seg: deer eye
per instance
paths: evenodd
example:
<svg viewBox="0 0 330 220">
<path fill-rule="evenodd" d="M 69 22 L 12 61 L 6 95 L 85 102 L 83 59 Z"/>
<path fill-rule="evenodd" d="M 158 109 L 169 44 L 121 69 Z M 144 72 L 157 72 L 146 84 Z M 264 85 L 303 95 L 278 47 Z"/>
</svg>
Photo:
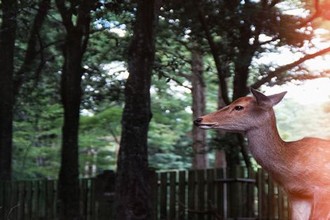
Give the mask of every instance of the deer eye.
<svg viewBox="0 0 330 220">
<path fill-rule="evenodd" d="M 236 106 L 235 105 L 234 110 L 239 111 L 243 110 L 245 108 L 243 106 L 237 105 L 239 106 Z"/>
</svg>

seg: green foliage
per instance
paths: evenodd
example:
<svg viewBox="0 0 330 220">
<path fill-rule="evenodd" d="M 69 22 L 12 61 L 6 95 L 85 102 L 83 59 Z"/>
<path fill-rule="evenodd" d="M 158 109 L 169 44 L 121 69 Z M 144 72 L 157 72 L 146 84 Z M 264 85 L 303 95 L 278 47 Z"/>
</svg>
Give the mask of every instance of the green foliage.
<svg viewBox="0 0 330 220">
<path fill-rule="evenodd" d="M 158 80 L 154 79 L 154 86 L 152 90 L 152 107 L 153 117 L 150 124 L 149 135 L 149 165 L 154 168 L 159 169 L 174 169 L 190 167 L 191 144 L 191 140 L 186 141 L 187 135 L 188 137 L 192 126 L 192 120 L 191 115 L 186 109 L 190 109 L 191 103 L 190 94 L 189 90 L 182 88 L 184 87 L 175 86 L 171 83 L 164 83 L 166 79 Z"/>
<path fill-rule="evenodd" d="M 42 110 L 39 109 L 38 115 L 25 115 L 26 120 L 17 120 L 14 124 L 15 133 L 14 138 L 14 178 L 56 178 L 59 168 L 59 161 L 60 131 L 62 120 L 62 110 L 59 104 L 55 104 L 53 105 L 49 105 L 43 106 Z M 26 111 L 28 112 L 35 113 L 32 111 Z"/>
<path fill-rule="evenodd" d="M 94 176 L 104 170 L 109 169 L 114 169 L 116 162 L 116 155 L 119 145 L 120 134 L 121 130 L 120 121 L 122 112 L 122 108 L 118 107 L 113 107 L 105 110 L 95 115 L 91 116 L 82 116 L 80 126 L 80 137 L 79 141 L 80 149 L 80 171 L 83 176 Z M 94 172 L 87 171 L 85 170 L 89 166 L 94 166 Z"/>
<path fill-rule="evenodd" d="M 280 7 L 275 6 L 265 9 L 261 1 L 203 1 L 199 2 L 183 1 L 169 1 L 161 8 L 157 33 L 156 52 L 153 81 L 151 92 L 153 116 L 150 125 L 149 136 L 149 165 L 157 169 L 179 169 L 190 168 L 192 151 L 191 146 L 191 96 L 189 78 L 191 72 L 190 61 L 190 49 L 196 45 L 203 51 L 205 59 L 204 65 L 207 91 L 207 111 L 214 111 L 217 107 L 218 78 L 215 71 L 214 62 L 199 19 L 199 13 L 197 9 L 201 8 L 207 20 L 209 30 L 216 44 L 225 77 L 229 85 L 233 84 L 233 77 L 237 71 L 234 63 L 248 62 L 251 57 L 257 58 L 262 53 L 271 52 L 284 45 L 289 45 L 293 48 L 299 47 L 312 36 L 312 32 L 304 32 L 295 27 L 301 22 L 301 17 L 283 13 Z M 135 12 L 134 4 L 126 1 L 100 1 L 96 10 L 92 12 L 93 20 L 89 42 L 84 58 L 82 90 L 83 94 L 81 107 L 82 111 L 80 123 L 79 143 L 80 169 L 81 176 L 92 176 L 106 169 L 115 169 L 116 159 L 121 133 L 121 117 L 124 101 L 125 78 L 123 73 L 126 67 L 127 51 L 131 35 Z M 38 38 L 38 55 L 31 68 L 24 73 L 24 82 L 16 99 L 14 129 L 14 148 L 13 161 L 15 178 L 57 178 L 60 163 L 59 159 L 61 142 L 62 110 L 59 93 L 60 89 L 61 68 L 63 63 L 62 52 L 64 34 L 56 8 L 53 4 Z M 28 42 L 27 36 L 36 12 L 36 3 L 32 1 L 21 1 L 21 9 L 18 20 L 19 29 L 16 44 L 15 65 L 18 71 L 23 62 Z M 249 66 L 250 82 L 256 82 L 270 67 L 258 64 Z M 269 44 L 263 42 L 259 45 L 252 45 L 260 34 L 269 38 L 279 39 Z M 290 119 L 292 112 L 285 112 L 280 124 L 287 128 L 294 125 Z M 117 64 L 121 68 L 106 69 L 113 64 Z M 291 4 L 298 7 L 302 7 L 296 0 Z M 228 92 L 232 94 L 233 89 L 230 85 Z M 251 48 L 250 55 L 243 54 Z M 290 104 L 287 109 L 294 109 Z"/>
<path fill-rule="evenodd" d="M 56 104 L 51 106 L 44 106 L 39 115 L 35 119 L 30 115 L 31 121 L 19 121 L 15 122 L 15 134 L 14 143 L 15 147 L 14 158 L 14 173 L 16 178 L 48 178 L 53 179 L 57 178 L 60 163 L 59 159 L 61 142 L 62 108 L 60 105 Z M 100 172 L 106 169 L 114 169 L 116 160 L 116 152 L 118 148 L 118 143 L 120 132 L 120 120 L 122 111 L 120 107 L 113 107 L 92 116 L 81 116 L 80 139 L 79 143 L 80 147 L 79 153 L 80 157 L 80 169 L 81 175 L 87 177 L 96 175 L 96 172 Z M 86 171 L 89 165 L 94 167 L 94 172 Z"/>
<path fill-rule="evenodd" d="M 63 112 L 60 102 L 60 83 L 61 71 L 63 63 L 62 50 L 64 35 L 60 17 L 55 7 L 52 3 L 50 12 L 38 36 L 37 53 L 37 60 L 32 65 L 30 70 L 24 70 L 23 85 L 16 99 L 14 130 L 14 151 L 13 158 L 14 178 L 57 178 L 60 164 L 59 160 L 60 156 L 62 118 Z M 85 92 L 82 103 L 82 109 L 97 113 L 88 119 L 82 117 L 80 137 L 81 147 L 80 154 L 81 174 L 87 176 L 84 172 L 84 166 L 93 159 L 89 154 L 90 149 L 97 148 L 97 158 L 92 160 L 98 170 L 113 168 L 115 155 L 114 150 L 118 144 L 113 142 L 113 138 L 119 136 L 120 126 L 113 121 L 120 120 L 120 110 L 107 113 L 109 106 L 122 105 L 123 80 L 116 79 L 103 70 L 101 65 L 123 57 L 128 38 L 121 38 L 114 33 L 104 29 L 97 29 L 96 22 L 92 28 L 93 33 L 90 37 L 90 42 L 85 58 L 85 71 L 83 85 Z M 36 3 L 23 2 L 22 11 L 19 18 L 19 29 L 17 41 L 16 60 L 17 71 L 25 56 L 28 40 L 27 36 L 37 11 L 35 9 Z M 99 10 L 92 15 L 97 17 L 102 13 L 105 20 L 107 12 Z M 118 16 L 112 15 L 111 19 L 122 19 L 126 16 Z M 92 123 L 100 127 L 96 130 Z"/>
</svg>

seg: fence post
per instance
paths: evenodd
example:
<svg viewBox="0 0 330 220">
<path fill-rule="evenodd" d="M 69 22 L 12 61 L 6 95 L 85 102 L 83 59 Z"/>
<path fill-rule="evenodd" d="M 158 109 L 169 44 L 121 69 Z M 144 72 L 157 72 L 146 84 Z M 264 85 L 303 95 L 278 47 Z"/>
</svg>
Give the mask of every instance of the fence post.
<svg viewBox="0 0 330 220">
<path fill-rule="evenodd" d="M 212 213 L 209 216 L 208 214 L 207 220 L 211 220 L 215 217 L 212 215 L 219 214 L 219 210 L 216 207 L 215 200 L 215 196 L 216 192 L 215 187 L 217 185 L 215 177 L 215 169 L 209 169 L 207 170 L 206 171 L 206 190 L 207 194 L 206 195 L 207 200 L 206 201 L 206 206 L 208 210 L 213 210 L 211 211 L 216 213 Z"/>
<path fill-rule="evenodd" d="M 98 216 L 97 219 L 99 220 L 103 220 L 114 219 L 114 212 L 115 206 L 114 202 L 115 184 L 115 175 L 114 171 L 109 170 L 105 171 L 96 177 L 95 190 L 95 199 L 97 203 L 97 213 L 94 213 Z"/>
<path fill-rule="evenodd" d="M 152 213 L 151 211 L 152 219 L 153 220 L 158 220 L 158 176 L 155 170 L 150 169 L 149 171 L 149 175 L 150 193 L 150 199 L 149 203 L 151 207 Z"/>
<path fill-rule="evenodd" d="M 178 194 L 178 204 L 179 208 L 178 212 L 178 219 L 182 220 L 186 219 L 186 215 L 187 199 L 187 171 L 179 171 L 179 175 Z"/>
<path fill-rule="evenodd" d="M 247 175 L 249 179 L 255 180 L 255 182 L 253 183 L 248 184 L 247 189 L 247 216 L 250 217 L 255 217 L 255 208 L 254 204 L 255 200 L 255 189 L 257 185 L 256 184 L 256 172 L 252 169 L 254 168 L 249 167 L 247 172 L 249 173 Z"/>
<path fill-rule="evenodd" d="M 160 209 L 160 215 L 159 219 L 162 220 L 164 220 L 168 218 L 167 208 L 168 204 L 168 199 L 167 195 L 168 193 L 167 186 L 168 176 L 166 172 L 161 172 L 160 175 L 160 197 L 159 202 L 160 200 L 160 206 L 159 211 Z"/>
<path fill-rule="evenodd" d="M 191 220 L 195 220 L 195 214 L 191 212 L 191 210 L 195 210 L 196 206 L 196 171 L 194 170 L 189 170 L 188 173 L 188 219 Z"/>
</svg>

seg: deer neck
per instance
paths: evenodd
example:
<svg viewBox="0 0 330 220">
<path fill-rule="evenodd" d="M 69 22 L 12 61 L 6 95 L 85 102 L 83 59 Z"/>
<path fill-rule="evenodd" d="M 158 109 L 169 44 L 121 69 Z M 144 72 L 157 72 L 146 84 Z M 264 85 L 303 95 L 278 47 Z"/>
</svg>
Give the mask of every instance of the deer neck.
<svg viewBox="0 0 330 220">
<path fill-rule="evenodd" d="M 272 114 L 270 120 L 262 126 L 248 130 L 246 134 L 248 141 L 249 150 L 258 163 L 268 171 L 271 172 L 274 167 L 279 167 L 279 165 L 284 163 L 284 158 L 282 154 L 285 143 L 281 138 L 278 131 L 276 124 L 275 116 Z"/>
</svg>

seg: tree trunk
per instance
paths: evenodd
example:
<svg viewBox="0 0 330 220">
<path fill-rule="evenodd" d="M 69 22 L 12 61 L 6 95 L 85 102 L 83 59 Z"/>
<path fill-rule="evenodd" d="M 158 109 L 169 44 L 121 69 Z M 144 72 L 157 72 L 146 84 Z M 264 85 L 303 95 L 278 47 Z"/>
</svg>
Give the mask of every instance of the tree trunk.
<svg viewBox="0 0 330 220">
<path fill-rule="evenodd" d="M 59 187 L 60 219 L 64 220 L 81 219 L 80 213 L 79 188 L 79 177 L 78 136 L 79 124 L 80 106 L 82 93 L 81 89 L 82 65 L 82 58 L 85 51 L 88 40 L 90 21 L 90 14 L 91 6 L 88 0 L 82 1 L 79 5 L 77 11 L 78 11 L 76 25 L 74 25 L 71 19 L 73 8 L 66 8 L 65 1 L 57 0 L 56 3 L 62 17 L 63 23 L 67 32 L 63 53 L 64 57 L 64 62 L 62 71 L 61 86 L 61 95 L 64 112 L 64 122 L 62 132 L 61 166 L 59 176 Z"/>
<path fill-rule="evenodd" d="M 23 63 L 15 75 L 14 86 L 14 92 L 15 98 L 17 95 L 22 85 L 23 84 L 27 74 L 28 73 L 32 70 L 33 65 L 36 61 L 43 62 L 43 58 L 39 56 L 39 59 L 36 59 L 40 53 L 39 49 L 40 50 L 42 50 L 40 43 L 41 39 L 39 39 L 39 37 L 40 31 L 44 22 L 47 17 L 51 4 L 51 0 L 43 0 L 39 2 L 38 6 L 38 10 L 33 22 L 29 36 L 29 38 L 25 55 L 23 62 Z"/>
<path fill-rule="evenodd" d="M 195 47 L 191 50 L 192 59 L 191 61 L 192 75 L 191 79 L 192 83 L 192 102 L 193 120 L 200 116 L 205 114 L 205 86 L 203 78 L 203 58 L 202 53 L 199 48 Z M 206 144 L 206 131 L 195 126 L 193 126 L 193 154 L 192 169 L 208 169 L 208 150 Z"/>
<path fill-rule="evenodd" d="M 59 191 L 61 219 L 79 219 L 79 175 L 78 166 L 79 168 L 78 159 L 78 140 L 79 118 L 81 95 L 81 89 L 80 85 L 81 81 L 81 66 L 80 49 L 73 37 L 68 35 L 66 41 L 65 51 L 64 49 L 65 58 L 61 82 L 61 95 L 64 112 L 64 123 L 62 129 L 62 139 L 61 160 L 61 164 L 59 176 Z"/>
<path fill-rule="evenodd" d="M 250 45 L 250 40 L 252 36 L 250 26 L 243 25 L 240 29 L 239 50 L 238 56 L 234 63 L 235 69 L 234 82 L 233 89 L 234 87 L 233 96 L 233 100 L 237 99 L 244 96 L 249 93 L 248 82 L 249 72 L 249 68 L 256 50 L 255 45 Z M 245 147 L 245 140 L 241 134 L 236 134 L 236 138 L 232 138 L 237 141 L 237 154 L 241 153 L 246 166 L 249 167 L 251 166 L 250 158 L 249 158 L 247 150 Z M 237 164 L 229 164 L 229 167 L 233 167 Z M 230 163 L 235 160 L 229 160 L 226 162 Z M 238 158 L 238 154 L 236 157 L 235 158 Z"/>
<path fill-rule="evenodd" d="M 233 89 L 234 87 L 233 94 L 233 100 L 235 100 L 249 93 L 248 83 L 247 80 L 248 80 L 250 61 L 249 63 L 245 63 L 242 60 L 236 63 L 235 64 L 235 71 L 234 82 Z"/>
<path fill-rule="evenodd" d="M 1 5 L 2 15 L 1 20 L 2 22 L 0 32 L 0 122 L 0 180 L 11 180 L 12 164 L 12 143 L 13 121 L 13 108 L 14 102 L 13 85 L 14 63 L 14 54 L 15 42 L 17 23 L 16 19 L 17 13 L 17 0 L 2 0 Z"/>
<path fill-rule="evenodd" d="M 210 48 L 211 53 L 213 57 L 215 64 L 219 81 L 219 87 L 221 91 L 221 98 L 225 104 L 229 104 L 230 102 L 228 94 L 228 89 L 226 80 L 227 74 L 226 76 L 227 70 L 227 64 L 221 60 L 219 53 L 218 54 L 219 49 L 216 44 L 213 38 L 209 28 L 207 24 L 207 20 L 206 19 L 203 11 L 201 7 L 197 4 L 196 7 L 198 7 L 199 13 L 199 21 L 204 32 L 205 32 L 205 36 Z"/>
<path fill-rule="evenodd" d="M 227 167 L 226 154 L 225 149 L 223 145 L 219 143 L 220 144 L 216 144 L 215 149 L 215 162 L 214 167 L 217 168 L 225 168 Z M 218 109 L 220 109 L 226 106 L 226 103 L 224 99 L 223 98 L 223 91 L 220 87 L 220 85 L 219 84 L 218 91 L 217 99 Z M 216 133 L 216 135 L 214 139 L 216 143 L 223 138 L 226 132 L 221 130 L 217 130 Z M 224 65 L 222 68 L 224 73 L 226 73 L 229 71 L 229 67 L 228 65 Z M 218 78 L 220 82 L 219 74 L 218 72 Z"/>
<path fill-rule="evenodd" d="M 154 42 L 155 10 L 155 0 L 148 1 L 147 5 L 144 0 L 139 0 L 138 2 L 135 26 L 132 40 L 129 48 L 128 65 L 129 76 L 126 83 L 125 90 L 125 105 L 122 118 L 122 132 L 118 160 L 116 191 L 116 200 L 117 204 L 116 209 L 116 219 L 121 220 L 148 219 L 152 217 L 150 198 L 151 198 L 148 167 L 148 156 L 147 141 L 149 125 L 152 116 L 150 106 L 150 90 L 152 70 L 155 52 Z"/>
</svg>

